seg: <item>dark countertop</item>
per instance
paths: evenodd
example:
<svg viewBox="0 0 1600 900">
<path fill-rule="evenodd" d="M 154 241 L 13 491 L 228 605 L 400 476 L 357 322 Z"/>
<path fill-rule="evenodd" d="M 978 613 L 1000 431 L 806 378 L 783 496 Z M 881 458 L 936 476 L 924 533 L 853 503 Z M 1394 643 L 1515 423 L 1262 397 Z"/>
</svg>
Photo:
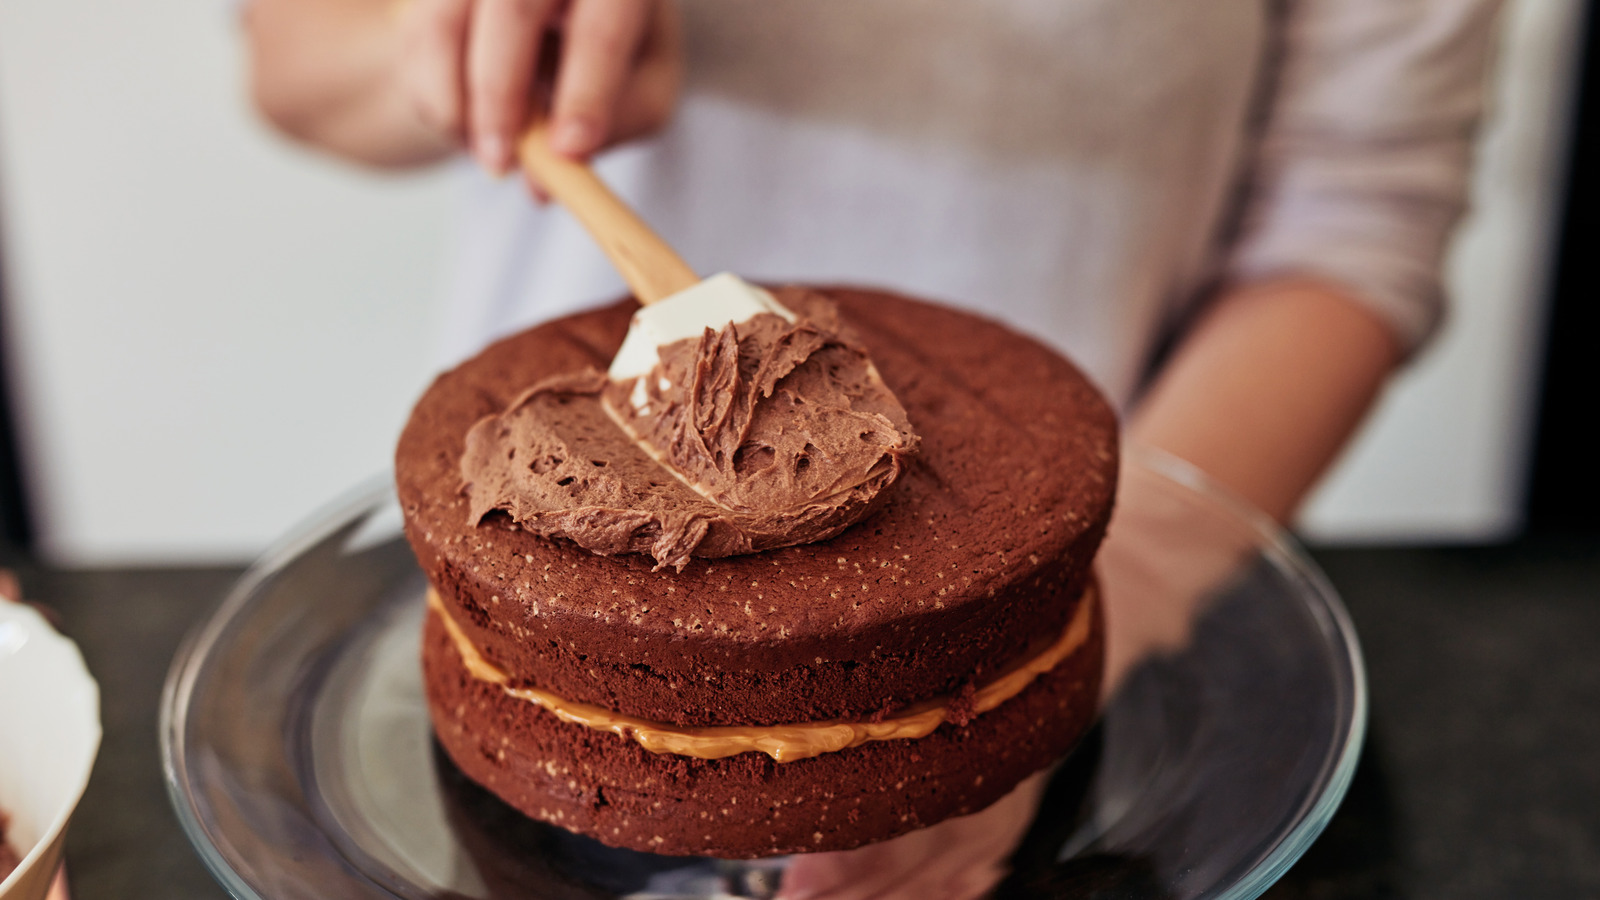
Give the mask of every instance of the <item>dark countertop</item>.
<svg viewBox="0 0 1600 900">
<path fill-rule="evenodd" d="M 1371 682 L 1372 716 L 1367 745 L 1347 800 L 1321 839 L 1267 896 L 1273 898 L 1600 898 L 1600 616 L 1600 537 L 1532 539 L 1491 549 L 1363 549 L 1322 551 L 1315 554 L 1347 602 L 1363 642 Z M 169 662 L 189 627 L 207 613 L 241 570 L 234 568 L 94 571 L 61 571 L 22 566 L 25 593 L 57 611 L 64 630 L 78 641 L 102 689 L 104 740 L 94 776 L 69 834 L 67 856 L 76 898 L 224 898 L 188 844 L 165 796 L 157 745 L 156 710 Z"/>
</svg>

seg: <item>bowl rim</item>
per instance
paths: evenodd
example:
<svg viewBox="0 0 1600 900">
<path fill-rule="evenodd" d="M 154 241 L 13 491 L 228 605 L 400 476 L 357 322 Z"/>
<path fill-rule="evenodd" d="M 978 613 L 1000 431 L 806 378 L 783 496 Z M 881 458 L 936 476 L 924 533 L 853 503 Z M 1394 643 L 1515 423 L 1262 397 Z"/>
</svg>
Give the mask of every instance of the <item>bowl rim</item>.
<svg viewBox="0 0 1600 900">
<path fill-rule="evenodd" d="M 0 600 L 0 625 L 19 623 L 30 641 L 38 641 L 52 653 L 65 660 L 76 694 L 86 699 L 91 719 L 92 733 L 76 786 L 71 790 L 70 801 L 58 809 L 38 838 L 21 857 L 18 867 L 7 877 L 0 881 L 0 895 L 4 894 L 43 858 L 60 839 L 88 784 L 103 736 L 99 684 L 89 671 L 77 644 L 53 628 L 38 611 L 25 604 Z"/>
</svg>

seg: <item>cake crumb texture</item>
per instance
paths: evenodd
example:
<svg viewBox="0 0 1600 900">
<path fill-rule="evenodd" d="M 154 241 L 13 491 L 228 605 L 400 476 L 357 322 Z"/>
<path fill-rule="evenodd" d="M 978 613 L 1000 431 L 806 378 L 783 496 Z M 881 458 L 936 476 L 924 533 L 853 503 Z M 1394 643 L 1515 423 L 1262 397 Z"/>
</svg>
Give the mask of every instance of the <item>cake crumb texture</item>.
<svg viewBox="0 0 1600 900">
<path fill-rule="evenodd" d="M 1087 729 L 1095 712 L 1103 659 L 1102 616 L 1096 613 L 1089 645 L 1005 704 L 961 726 L 948 724 L 920 740 L 876 742 L 783 765 L 755 752 L 713 760 L 649 753 L 627 738 L 566 723 L 467 674 L 443 625 L 430 613 L 424 635 L 425 681 L 439 743 L 463 773 L 527 816 L 592 837 L 609 845 L 660 854 L 750 858 L 788 853 L 850 849 L 985 808 L 1026 777 L 1056 761 Z"/>
</svg>

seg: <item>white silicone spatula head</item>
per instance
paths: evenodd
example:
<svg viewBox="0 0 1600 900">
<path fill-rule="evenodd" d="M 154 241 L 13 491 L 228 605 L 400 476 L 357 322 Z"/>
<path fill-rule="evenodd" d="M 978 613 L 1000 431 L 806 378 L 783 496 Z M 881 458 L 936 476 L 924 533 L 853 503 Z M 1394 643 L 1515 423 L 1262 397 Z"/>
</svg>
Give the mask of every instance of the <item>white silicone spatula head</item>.
<svg viewBox="0 0 1600 900">
<path fill-rule="evenodd" d="M 549 147 L 543 123 L 532 125 L 520 141 L 519 154 L 523 167 L 579 220 L 612 262 L 642 305 L 608 374 L 617 381 L 646 374 L 657 362 L 656 348 L 680 339 L 699 336 L 705 328 L 719 329 L 731 322 L 743 322 L 762 312 L 775 313 L 793 321 L 794 315 L 763 290 L 727 273 L 703 280 L 629 207 L 605 185 L 588 165 L 556 154 Z"/>
</svg>

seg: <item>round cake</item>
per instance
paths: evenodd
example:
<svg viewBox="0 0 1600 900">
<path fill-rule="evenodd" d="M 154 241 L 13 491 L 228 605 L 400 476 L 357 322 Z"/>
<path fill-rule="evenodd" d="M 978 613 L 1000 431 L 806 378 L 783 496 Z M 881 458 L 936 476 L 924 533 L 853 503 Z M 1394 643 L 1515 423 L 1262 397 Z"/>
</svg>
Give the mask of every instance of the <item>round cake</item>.
<svg viewBox="0 0 1600 900">
<path fill-rule="evenodd" d="M 430 710 L 439 742 L 462 772 L 526 814 L 619 847 L 735 858 L 851 848 L 981 809 L 1069 750 L 1094 717 L 1103 657 L 1103 623 L 1090 567 L 1111 513 L 1118 459 L 1115 415 L 1075 366 L 1038 342 L 974 315 L 878 291 L 825 288 L 920 435 L 920 446 L 873 515 L 825 541 L 665 568 L 643 554 L 597 555 L 570 542 L 533 535 L 502 514 L 470 516 L 460 467 L 465 434 L 480 419 L 500 413 L 530 385 L 563 373 L 607 368 L 637 307 L 631 300 L 569 317 L 508 337 L 436 380 L 417 404 L 397 446 L 396 476 L 407 536 L 432 587 L 422 655 Z"/>
</svg>

